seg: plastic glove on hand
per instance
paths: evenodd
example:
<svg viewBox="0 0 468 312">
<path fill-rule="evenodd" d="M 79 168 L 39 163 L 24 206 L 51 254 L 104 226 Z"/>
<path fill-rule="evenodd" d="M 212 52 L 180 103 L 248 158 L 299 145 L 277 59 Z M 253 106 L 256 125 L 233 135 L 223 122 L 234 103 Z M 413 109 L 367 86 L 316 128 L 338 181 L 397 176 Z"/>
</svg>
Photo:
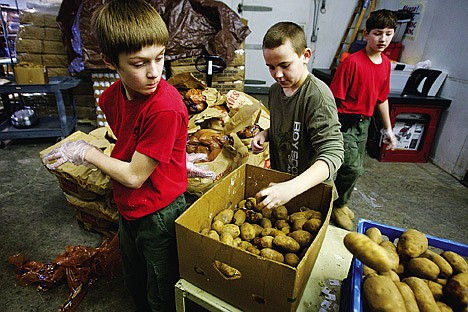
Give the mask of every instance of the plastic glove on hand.
<svg viewBox="0 0 468 312">
<path fill-rule="evenodd" d="M 202 166 L 198 166 L 193 162 L 203 160 L 207 160 L 207 155 L 202 153 L 192 153 L 186 155 L 186 161 L 187 173 L 188 177 L 193 178 L 195 177 L 206 178 L 214 179 L 215 175 L 216 175 L 214 171 L 208 170 Z"/>
<path fill-rule="evenodd" d="M 392 129 L 381 129 L 381 133 L 383 137 L 383 143 L 387 144 L 386 150 L 387 148 L 387 150 L 392 149 L 392 150 L 396 148 L 397 142 L 397 140 L 394 134 Z"/>
<path fill-rule="evenodd" d="M 50 170 L 55 170 L 64 163 L 68 162 L 72 163 L 76 165 L 82 165 L 89 166 L 90 164 L 85 161 L 85 155 L 87 151 L 91 148 L 97 148 L 83 140 L 79 140 L 74 142 L 65 142 L 58 148 L 53 150 L 47 154 L 43 158 L 43 162 Z"/>
</svg>

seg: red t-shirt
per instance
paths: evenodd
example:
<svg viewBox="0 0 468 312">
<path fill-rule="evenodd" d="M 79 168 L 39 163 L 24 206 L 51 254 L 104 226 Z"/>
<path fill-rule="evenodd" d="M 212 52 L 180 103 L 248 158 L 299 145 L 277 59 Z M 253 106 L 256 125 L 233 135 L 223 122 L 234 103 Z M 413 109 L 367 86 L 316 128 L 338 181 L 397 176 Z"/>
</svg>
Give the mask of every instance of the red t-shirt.
<svg viewBox="0 0 468 312">
<path fill-rule="evenodd" d="M 114 180 L 113 185 L 114 200 L 121 215 L 129 220 L 140 218 L 165 207 L 180 195 L 185 192 L 188 184 L 186 169 L 186 147 L 188 120 L 188 112 L 179 92 L 162 78 L 156 91 L 146 99 L 125 100 L 122 93 L 123 87 L 120 79 L 105 90 L 99 98 L 99 105 L 106 116 L 107 122 L 117 138 L 117 141 L 113 150 L 111 156 L 120 160 L 130 162 L 135 150 L 160 162 L 154 171 L 140 189 L 133 189 L 126 187 Z"/>
<path fill-rule="evenodd" d="M 330 88 L 335 98 L 342 100 L 338 107 L 338 113 L 359 114 L 364 115 L 369 117 L 373 115 L 376 104 L 387 100 L 390 89 L 390 72 L 391 68 L 390 61 L 386 55 L 381 54 L 382 60 L 381 64 L 374 64 L 367 55 L 364 48 L 363 49 L 348 56 L 338 67 L 333 77 Z"/>
</svg>

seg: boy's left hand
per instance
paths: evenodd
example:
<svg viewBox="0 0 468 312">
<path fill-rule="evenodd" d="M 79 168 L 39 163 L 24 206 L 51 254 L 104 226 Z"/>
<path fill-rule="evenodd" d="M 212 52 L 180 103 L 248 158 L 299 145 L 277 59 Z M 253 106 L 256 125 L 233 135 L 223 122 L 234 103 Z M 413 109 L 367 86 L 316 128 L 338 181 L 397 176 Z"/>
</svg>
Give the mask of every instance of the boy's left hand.
<svg viewBox="0 0 468 312">
<path fill-rule="evenodd" d="M 387 144 L 387 145 L 386 149 L 389 150 L 389 149 L 393 150 L 396 148 L 397 144 L 397 140 L 394 134 L 392 129 L 381 129 L 381 133 L 383 136 L 383 143 Z"/>
<path fill-rule="evenodd" d="M 265 207 L 269 209 L 273 209 L 274 208 L 285 204 L 291 200 L 294 196 L 294 190 L 290 188 L 290 183 L 286 182 L 279 183 L 271 183 L 267 188 L 260 191 L 256 194 L 257 208 L 261 209 Z"/>
</svg>

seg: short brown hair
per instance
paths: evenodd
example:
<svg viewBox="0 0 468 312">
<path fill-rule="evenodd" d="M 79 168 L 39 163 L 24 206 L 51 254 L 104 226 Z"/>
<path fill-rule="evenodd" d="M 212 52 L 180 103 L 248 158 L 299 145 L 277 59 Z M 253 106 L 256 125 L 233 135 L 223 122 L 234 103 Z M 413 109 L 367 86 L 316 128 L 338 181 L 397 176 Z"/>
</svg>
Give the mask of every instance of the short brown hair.
<svg viewBox="0 0 468 312">
<path fill-rule="evenodd" d="M 153 6 L 142 0 L 114 0 L 100 7 L 93 15 L 91 21 L 92 28 L 96 34 L 100 51 L 105 55 L 116 65 L 118 65 L 118 58 L 120 53 L 131 53 L 139 51 L 144 47 L 154 45 L 166 46 L 169 38 L 167 27 L 159 14 Z"/>
<path fill-rule="evenodd" d="M 366 22 L 366 28 L 367 32 L 369 32 L 374 29 L 378 29 L 391 28 L 396 29 L 397 23 L 397 18 L 396 14 L 392 11 L 384 9 L 380 10 L 379 10 L 371 12 L 369 17 Z"/>
<path fill-rule="evenodd" d="M 307 44 L 304 31 L 300 26 L 292 22 L 279 22 L 269 28 L 263 39 L 262 49 L 272 49 L 280 46 L 286 43 L 287 40 L 289 40 L 296 54 L 301 55 L 307 47 Z"/>
</svg>

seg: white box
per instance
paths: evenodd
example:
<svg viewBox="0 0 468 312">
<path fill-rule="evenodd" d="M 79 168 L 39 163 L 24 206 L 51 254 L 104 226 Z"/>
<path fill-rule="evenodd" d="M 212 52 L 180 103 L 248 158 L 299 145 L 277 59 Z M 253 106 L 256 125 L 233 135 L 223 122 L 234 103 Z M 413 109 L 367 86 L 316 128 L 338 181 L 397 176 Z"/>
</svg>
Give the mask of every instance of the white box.
<svg viewBox="0 0 468 312">
<path fill-rule="evenodd" d="M 390 74 L 390 93 L 395 93 L 400 94 L 402 93 L 407 82 L 412 73 L 411 71 L 401 70 L 392 70 Z"/>
<path fill-rule="evenodd" d="M 411 150 L 417 150 L 422 139 L 423 134 L 424 130 L 424 124 L 413 120 L 405 120 L 401 121 L 397 120 L 393 129 L 393 131 L 396 137 L 398 142 L 396 148 L 396 149 Z"/>
</svg>

